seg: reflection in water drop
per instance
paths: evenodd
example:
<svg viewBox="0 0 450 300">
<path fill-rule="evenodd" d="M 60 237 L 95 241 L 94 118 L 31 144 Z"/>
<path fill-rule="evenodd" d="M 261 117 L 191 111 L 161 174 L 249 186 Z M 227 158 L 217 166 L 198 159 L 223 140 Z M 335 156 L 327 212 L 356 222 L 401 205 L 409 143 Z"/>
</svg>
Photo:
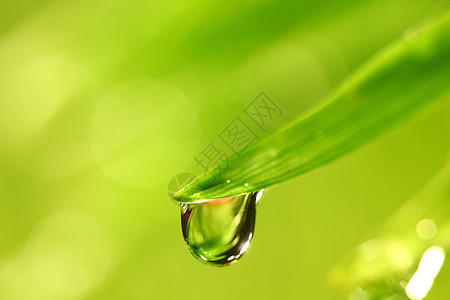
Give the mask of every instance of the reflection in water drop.
<svg viewBox="0 0 450 300">
<path fill-rule="evenodd" d="M 226 198 L 213 200 L 200 203 L 186 204 L 181 204 L 181 216 L 183 236 L 193 256 L 200 261 L 207 264 L 215 266 L 225 266 L 233 263 L 239 260 L 242 255 L 246 252 L 253 236 L 256 213 L 256 203 L 261 196 L 261 191 Z"/>
</svg>

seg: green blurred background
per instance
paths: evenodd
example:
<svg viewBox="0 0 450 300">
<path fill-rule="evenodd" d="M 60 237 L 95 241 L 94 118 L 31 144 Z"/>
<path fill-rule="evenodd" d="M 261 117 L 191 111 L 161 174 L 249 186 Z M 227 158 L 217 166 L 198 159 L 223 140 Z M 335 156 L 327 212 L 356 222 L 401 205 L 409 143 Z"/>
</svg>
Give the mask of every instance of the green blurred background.
<svg viewBox="0 0 450 300">
<path fill-rule="evenodd" d="M 247 1 L 243 2 L 197 1 L 83 1 L 24 0 L 0 3 L 0 299 L 237 299 L 347 299 L 344 295 L 329 288 L 326 282 L 328 272 L 362 242 L 404 202 L 414 195 L 446 162 L 450 145 L 450 105 L 431 111 L 339 161 L 268 190 L 259 203 L 255 237 L 249 251 L 239 263 L 227 268 L 213 268 L 200 264 L 189 254 L 181 235 L 179 208 L 167 198 L 167 184 L 174 175 L 181 172 L 200 173 L 194 159 L 237 116 L 244 116 L 244 108 L 263 90 L 286 112 L 271 124 L 266 132 L 254 128 L 260 137 L 289 121 L 319 99 L 376 52 L 441 7 L 444 2 L 428 0 L 334 1 Z M 449 292 L 441 286 L 429 299 L 445 299 Z M 444 265 L 441 278 L 450 279 L 450 265 Z"/>
</svg>

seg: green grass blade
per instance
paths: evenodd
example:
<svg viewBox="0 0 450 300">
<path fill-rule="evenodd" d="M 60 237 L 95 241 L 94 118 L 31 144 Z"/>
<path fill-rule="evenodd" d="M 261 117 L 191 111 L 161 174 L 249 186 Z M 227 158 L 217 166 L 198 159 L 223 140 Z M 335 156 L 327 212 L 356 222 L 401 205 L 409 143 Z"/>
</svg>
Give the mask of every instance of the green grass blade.
<svg viewBox="0 0 450 300">
<path fill-rule="evenodd" d="M 305 115 L 298 121 L 254 143 L 237 155 L 230 157 L 228 161 L 206 173 L 201 174 L 196 180 L 171 196 L 177 201 L 186 202 L 227 197 L 259 190 L 292 178 L 334 160 L 364 144 L 397 125 L 426 107 L 449 99 L 450 93 L 450 14 L 446 11 L 421 28 L 407 31 L 403 37 L 377 55 L 326 98 L 322 105 Z"/>
</svg>

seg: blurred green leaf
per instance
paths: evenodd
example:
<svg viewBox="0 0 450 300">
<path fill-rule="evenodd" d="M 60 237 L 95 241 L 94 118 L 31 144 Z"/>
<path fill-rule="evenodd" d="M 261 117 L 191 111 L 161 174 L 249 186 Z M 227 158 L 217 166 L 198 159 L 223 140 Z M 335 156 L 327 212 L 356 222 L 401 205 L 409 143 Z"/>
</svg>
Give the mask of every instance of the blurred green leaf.
<svg viewBox="0 0 450 300">
<path fill-rule="evenodd" d="M 356 299 L 392 299 L 409 299 L 404 290 L 426 293 L 431 287 L 426 283 L 433 282 L 432 274 L 424 274 L 431 278 L 422 278 L 422 280 L 411 280 L 421 262 L 422 267 L 439 271 L 441 261 L 435 259 L 427 262 L 423 255 L 427 252 L 436 253 L 444 258 L 450 247 L 450 165 L 447 165 L 424 189 L 411 200 L 407 202 L 366 241 L 360 245 L 348 259 L 333 270 L 329 275 L 329 281 L 334 287 L 355 295 Z M 410 299 L 422 299 L 417 295 L 413 294 Z"/>
</svg>

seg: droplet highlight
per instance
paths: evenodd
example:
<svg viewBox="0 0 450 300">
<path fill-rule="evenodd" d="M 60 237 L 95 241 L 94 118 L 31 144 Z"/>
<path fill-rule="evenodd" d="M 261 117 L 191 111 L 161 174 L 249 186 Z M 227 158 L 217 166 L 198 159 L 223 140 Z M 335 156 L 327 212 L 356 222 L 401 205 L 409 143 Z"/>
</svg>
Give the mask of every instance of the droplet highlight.
<svg viewBox="0 0 450 300">
<path fill-rule="evenodd" d="M 226 266 L 238 261 L 247 250 L 253 237 L 255 225 L 256 211 L 256 203 L 260 199 L 262 191 L 259 191 L 251 193 L 225 198 L 195 203 L 185 204 L 181 204 L 181 218 L 183 237 L 190 251 L 195 258 L 203 263 L 213 266 Z"/>
</svg>

